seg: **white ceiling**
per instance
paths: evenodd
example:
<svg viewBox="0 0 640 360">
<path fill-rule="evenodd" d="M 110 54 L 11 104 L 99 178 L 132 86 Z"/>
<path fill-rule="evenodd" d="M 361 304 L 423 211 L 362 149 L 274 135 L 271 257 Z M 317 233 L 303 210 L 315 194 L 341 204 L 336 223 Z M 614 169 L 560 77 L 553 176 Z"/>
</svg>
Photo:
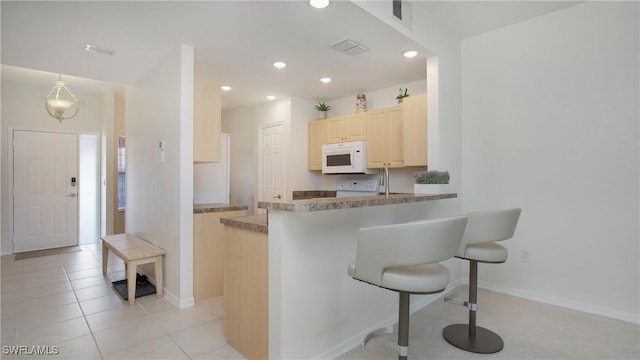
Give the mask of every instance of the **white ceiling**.
<svg viewBox="0 0 640 360">
<path fill-rule="evenodd" d="M 377 19 L 350 1 L 334 1 L 328 8 L 318 10 L 301 1 L 152 1 L 132 2 L 122 1 L 104 2 L 82 1 L 59 2 L 1 1 L 1 64 L 54 73 L 62 73 L 72 89 L 73 84 L 69 79 L 78 80 L 85 86 L 105 86 L 103 82 L 134 85 L 160 60 L 176 49 L 180 43 L 192 44 L 196 50 L 196 60 L 217 85 L 229 84 L 234 90 L 223 94 L 223 109 L 264 103 L 266 94 L 280 97 L 293 96 L 315 100 L 328 100 L 426 78 L 427 50 Z M 424 7 L 438 17 L 456 35 L 463 38 L 555 11 L 577 3 L 559 1 L 493 2 L 473 1 L 413 1 L 413 7 Z M 360 55 L 350 56 L 335 51 L 329 46 L 346 39 L 353 39 L 371 50 Z M 90 53 L 83 50 L 86 43 L 116 50 L 115 56 Z M 2 77 L 25 76 L 22 70 L 3 66 Z M 415 59 L 406 59 L 400 54 L 407 49 L 416 49 L 421 53 Z M 270 65 L 277 60 L 288 62 L 288 67 L 280 71 Z M 329 84 L 320 84 L 319 77 L 329 76 L 335 80 Z M 81 81 L 75 77 L 101 81 Z"/>
</svg>

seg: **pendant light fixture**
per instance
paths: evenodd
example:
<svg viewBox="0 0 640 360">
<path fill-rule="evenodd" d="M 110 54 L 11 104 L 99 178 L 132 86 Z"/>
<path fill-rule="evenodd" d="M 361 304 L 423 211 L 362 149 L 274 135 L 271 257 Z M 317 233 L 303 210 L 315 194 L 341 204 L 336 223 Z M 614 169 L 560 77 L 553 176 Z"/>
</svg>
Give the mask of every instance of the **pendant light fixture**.
<svg viewBox="0 0 640 360">
<path fill-rule="evenodd" d="M 45 108 L 48 114 L 62 122 L 62 120 L 70 119 L 76 116 L 79 110 L 79 107 L 84 103 L 78 101 L 76 97 L 72 94 L 61 79 L 61 74 L 59 74 L 59 78 L 50 92 L 43 99 L 45 102 Z M 74 107 L 73 114 L 65 116 L 65 112 Z"/>
</svg>

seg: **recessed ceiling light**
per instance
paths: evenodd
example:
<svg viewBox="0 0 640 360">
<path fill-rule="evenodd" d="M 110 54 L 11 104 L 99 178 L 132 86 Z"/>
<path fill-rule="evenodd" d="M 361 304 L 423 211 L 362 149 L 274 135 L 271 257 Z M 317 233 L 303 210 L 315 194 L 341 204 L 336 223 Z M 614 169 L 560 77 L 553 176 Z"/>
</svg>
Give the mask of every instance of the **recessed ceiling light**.
<svg viewBox="0 0 640 360">
<path fill-rule="evenodd" d="M 328 83 L 332 81 L 332 79 L 328 77 L 324 77 L 319 80 L 324 83 Z"/>
<path fill-rule="evenodd" d="M 226 85 L 224 85 L 220 87 L 222 89 L 220 90 L 226 91 L 230 91 L 232 88 L 233 87 Z"/>
<path fill-rule="evenodd" d="M 112 56 L 115 52 L 114 50 L 97 46 L 93 45 L 87 44 L 84 49 L 86 51 L 108 55 Z"/>
<path fill-rule="evenodd" d="M 275 100 L 276 97 L 272 95 L 269 95 L 265 97 L 268 99 L 266 100 L 270 100 L 269 101 Z"/>
<path fill-rule="evenodd" d="M 413 50 L 409 50 L 411 51 L 405 51 L 402 55 L 408 58 L 412 58 L 416 56 L 417 56 L 418 52 Z"/>
<path fill-rule="evenodd" d="M 312 7 L 320 9 L 323 8 L 327 7 L 329 4 L 330 3 L 329 0 L 310 0 L 309 3 Z"/>
<path fill-rule="evenodd" d="M 273 63 L 273 66 L 279 69 L 285 68 L 287 65 L 286 63 L 279 61 Z"/>
</svg>

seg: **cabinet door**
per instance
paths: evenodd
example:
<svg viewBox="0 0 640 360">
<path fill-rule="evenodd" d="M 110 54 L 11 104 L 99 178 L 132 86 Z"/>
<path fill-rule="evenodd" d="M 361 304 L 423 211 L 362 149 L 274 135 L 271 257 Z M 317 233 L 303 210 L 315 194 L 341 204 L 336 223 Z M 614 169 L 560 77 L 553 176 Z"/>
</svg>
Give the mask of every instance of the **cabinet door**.
<svg viewBox="0 0 640 360">
<path fill-rule="evenodd" d="M 217 297 L 223 295 L 224 245 L 224 225 L 219 222 L 221 217 L 232 217 L 245 216 L 246 210 L 237 210 L 237 211 L 203 213 L 197 213 L 193 215 L 193 284 L 194 300 L 197 301 Z"/>
<path fill-rule="evenodd" d="M 366 113 L 359 113 L 351 115 L 345 117 L 344 121 L 345 141 L 358 141 L 366 139 Z"/>
<path fill-rule="evenodd" d="M 316 120 L 308 123 L 308 170 L 322 170 L 322 152 L 323 132 L 323 128 L 324 120 Z"/>
<path fill-rule="evenodd" d="M 396 106 L 385 111 L 385 120 L 387 123 L 387 136 L 385 136 L 385 149 L 386 153 L 385 160 L 388 167 L 403 167 L 403 110 L 402 106 Z"/>
<path fill-rule="evenodd" d="M 326 119 L 323 121 L 324 125 L 323 133 L 324 131 L 323 140 L 323 144 L 328 144 L 344 142 L 345 138 L 344 133 L 345 133 L 344 126 L 344 117 L 337 117 L 335 118 Z"/>
<path fill-rule="evenodd" d="M 194 82 L 193 147 L 193 162 L 220 162 L 221 108 L 220 89 L 216 86 L 214 81 L 203 76 L 194 76 Z M 196 74 L 200 68 L 196 68 Z"/>
<path fill-rule="evenodd" d="M 427 93 L 405 98 L 402 105 L 403 109 L 404 133 L 403 138 L 404 138 L 403 151 L 404 166 L 427 166 L 428 145 L 427 97 Z"/>
<path fill-rule="evenodd" d="M 385 110 L 369 111 L 366 115 L 367 165 L 368 168 L 381 168 L 385 166 L 385 159 L 384 140 L 386 131 Z"/>
</svg>

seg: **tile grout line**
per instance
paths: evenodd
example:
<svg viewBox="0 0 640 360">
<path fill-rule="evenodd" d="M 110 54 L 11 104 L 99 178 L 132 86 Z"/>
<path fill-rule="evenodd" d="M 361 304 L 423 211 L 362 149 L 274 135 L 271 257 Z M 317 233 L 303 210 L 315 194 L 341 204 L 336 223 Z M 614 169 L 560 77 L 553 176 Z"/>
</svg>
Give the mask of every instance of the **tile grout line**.
<svg viewBox="0 0 640 360">
<path fill-rule="evenodd" d="M 94 333 L 93 330 L 87 320 L 85 312 L 83 308 L 80 303 L 79 299 L 76 293 L 76 289 L 73 286 L 69 277 L 66 269 L 63 264 L 63 270 L 72 289 L 74 296 L 82 314 L 82 316 L 86 325 L 90 332 L 92 338 L 100 356 L 100 358 L 104 360 L 104 356 L 101 350 Z M 86 250 L 91 254 L 95 257 L 95 253 L 94 255 L 90 250 Z"/>
<path fill-rule="evenodd" d="M 188 359 L 192 359 L 186 352 L 164 328 L 159 324 L 155 318 L 141 302 L 135 302 L 137 303 L 133 306 L 138 305 L 142 309 L 145 315 L 149 317 L 152 323 L 160 328 L 164 334 L 169 337 L 174 344 L 181 350 Z M 139 343 L 133 346 L 138 346 L 144 344 L 157 340 L 157 338 L 149 339 L 146 341 Z M 95 258 L 96 257 L 101 263 L 101 255 L 100 257 L 96 254 L 89 250 Z M 107 271 L 115 277 L 111 269 L 107 268 Z M 102 352 L 98 345 L 98 348 L 103 359 L 104 359 Z"/>
<path fill-rule="evenodd" d="M 154 316 L 152 316 L 148 309 L 143 305 L 145 304 L 140 303 L 139 305 L 143 310 L 146 315 L 150 318 L 152 322 L 162 330 L 171 340 L 184 354 L 188 359 L 192 359 L 186 351 L 180 345 L 173 337 L 169 332 L 164 329 Z"/>
</svg>

